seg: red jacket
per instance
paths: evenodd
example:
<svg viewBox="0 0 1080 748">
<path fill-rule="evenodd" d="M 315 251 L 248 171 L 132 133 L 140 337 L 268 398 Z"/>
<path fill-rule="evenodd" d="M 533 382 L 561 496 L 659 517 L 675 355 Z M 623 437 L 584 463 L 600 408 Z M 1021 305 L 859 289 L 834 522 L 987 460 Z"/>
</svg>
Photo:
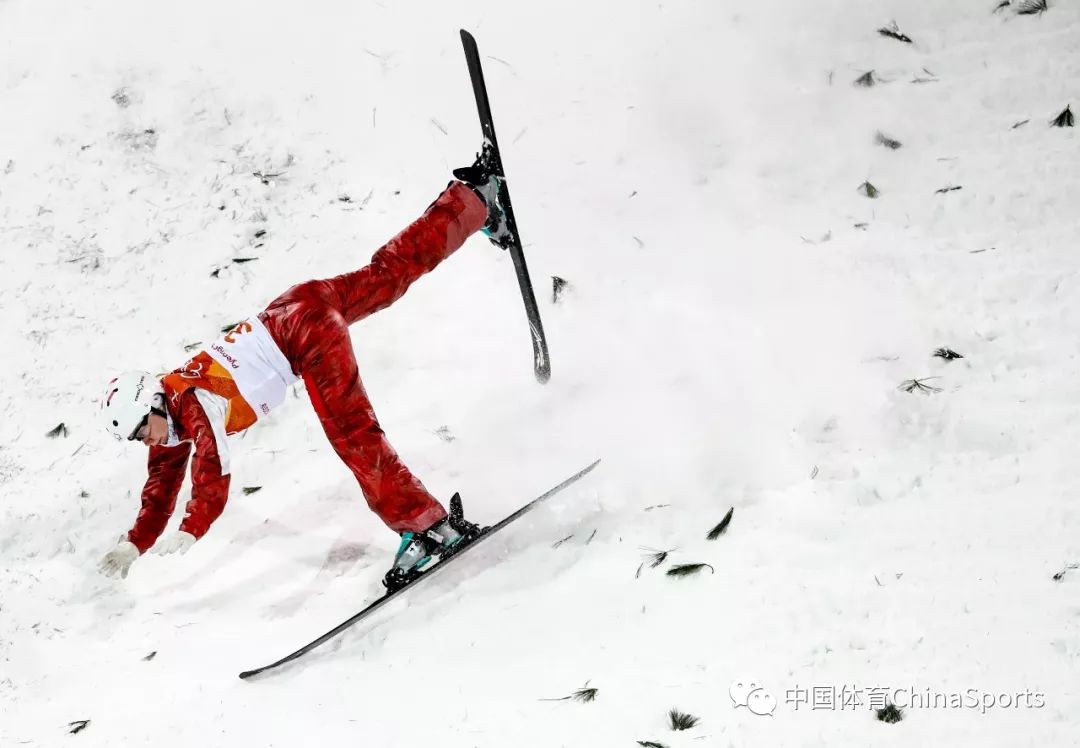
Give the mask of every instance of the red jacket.
<svg viewBox="0 0 1080 748">
<path fill-rule="evenodd" d="M 192 387 L 175 398 L 168 398 L 167 407 L 179 444 L 172 446 L 153 446 L 149 448 L 148 477 L 142 493 L 140 511 L 128 538 L 142 553 L 149 549 L 161 534 L 174 510 L 178 495 L 184 480 L 193 442 L 196 454 L 192 466 L 192 492 L 180 529 L 200 539 L 223 511 L 228 497 L 230 475 L 227 469 L 223 470 L 223 456 L 227 465 L 228 457 L 220 452 L 227 449 L 215 435 L 211 422 L 196 395 L 197 390 Z"/>
</svg>

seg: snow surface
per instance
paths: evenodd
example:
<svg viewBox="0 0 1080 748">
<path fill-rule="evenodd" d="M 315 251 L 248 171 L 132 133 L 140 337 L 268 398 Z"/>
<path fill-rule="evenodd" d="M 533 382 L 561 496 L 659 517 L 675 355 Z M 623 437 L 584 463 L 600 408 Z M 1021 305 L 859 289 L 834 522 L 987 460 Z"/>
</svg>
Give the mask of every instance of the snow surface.
<svg viewBox="0 0 1080 748">
<path fill-rule="evenodd" d="M 1077 249 L 1080 160 L 1076 130 L 1047 126 L 1068 103 L 1078 107 L 1080 10 L 1061 0 L 1042 15 L 1020 16 L 987 0 L 517 3 L 201 0 L 178 3 L 3 0 L 0 28 L 0 390 L 0 746 L 637 746 L 753 746 L 1080 745 L 1080 569 L 1051 578 L 1079 558 L 1080 256 Z M 242 683 L 236 673 L 272 661 L 346 618 L 376 594 L 395 545 L 327 444 L 304 394 L 235 442 L 233 499 L 213 530 L 184 557 L 143 556 L 124 582 L 99 577 L 96 563 L 134 519 L 145 469 L 143 448 L 109 441 L 95 420 L 99 390 L 118 369 L 173 369 L 186 351 L 299 281 L 353 269 L 422 210 L 478 147 L 479 134 L 457 28 L 476 33 L 552 354 L 553 379 L 543 387 L 532 378 L 528 334 L 509 258 L 477 237 L 394 306 L 353 328 L 363 378 L 393 444 L 437 496 L 461 490 L 470 516 L 490 523 L 599 456 L 596 472 L 377 618 L 269 678 Z M 904 721 L 886 725 L 868 707 L 870 688 L 1021 696 L 1021 707 L 906 709 Z M 789 704 L 804 688 L 863 688 L 859 709 Z M 728 688 L 740 679 L 761 684 L 778 702 L 770 717 L 733 705 Z M 674 707 L 702 718 L 694 729 L 672 733 L 665 715 Z M 696 561 L 716 570 L 676 580 L 665 569 Z M 645 549 L 674 550 L 662 566 L 640 570 Z M 595 702 L 551 701 L 587 685 L 598 689 Z M 941 392 L 902 392 L 900 382 L 924 377 Z M 732 506 L 734 521 L 717 541 L 704 536 Z M 895 18 L 911 46 L 875 33 Z M 558 304 L 550 299 L 553 275 L 571 282 Z M 930 355 L 941 345 L 964 354 L 951 363 Z M 875 143 L 878 130 L 904 143 L 898 151 Z M 872 201 L 856 189 L 868 179 L 881 193 Z M 851 84 L 872 69 L 877 86 Z"/>
</svg>

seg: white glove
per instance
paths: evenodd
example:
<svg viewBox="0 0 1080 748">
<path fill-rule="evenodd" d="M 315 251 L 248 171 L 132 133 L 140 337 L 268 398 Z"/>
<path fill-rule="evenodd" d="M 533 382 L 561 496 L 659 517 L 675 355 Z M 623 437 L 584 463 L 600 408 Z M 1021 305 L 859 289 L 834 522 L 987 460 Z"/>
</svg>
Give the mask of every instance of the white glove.
<svg viewBox="0 0 1080 748">
<path fill-rule="evenodd" d="M 112 577 L 126 578 L 131 565 L 140 555 L 138 548 L 128 540 L 122 539 L 113 550 L 106 554 L 100 563 L 99 569 L 102 574 Z"/>
<path fill-rule="evenodd" d="M 183 531 L 179 531 L 153 547 L 153 552 L 158 555 L 166 555 L 174 553 L 185 554 L 197 540 L 191 533 Z"/>
</svg>

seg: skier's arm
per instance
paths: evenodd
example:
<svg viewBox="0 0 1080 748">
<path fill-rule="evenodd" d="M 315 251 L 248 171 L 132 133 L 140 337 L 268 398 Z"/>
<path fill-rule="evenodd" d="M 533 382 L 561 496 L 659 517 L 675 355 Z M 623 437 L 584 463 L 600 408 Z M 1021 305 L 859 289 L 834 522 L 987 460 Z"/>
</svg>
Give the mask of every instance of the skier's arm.
<svg viewBox="0 0 1080 748">
<path fill-rule="evenodd" d="M 192 390 L 191 401 L 185 405 L 185 427 L 188 433 L 193 435 L 195 451 L 192 467 L 192 497 L 186 507 L 185 516 L 179 529 L 190 534 L 197 539 L 201 538 L 222 512 L 227 501 L 230 482 L 229 457 L 224 425 L 225 403 L 223 399 L 201 391 Z"/>
<path fill-rule="evenodd" d="M 173 512 L 180 489 L 182 485 L 190 451 L 190 444 L 185 442 L 173 447 L 153 446 L 149 448 L 148 477 L 141 496 L 141 508 L 134 525 L 126 538 L 143 553 L 150 548 L 161 534 Z"/>
</svg>

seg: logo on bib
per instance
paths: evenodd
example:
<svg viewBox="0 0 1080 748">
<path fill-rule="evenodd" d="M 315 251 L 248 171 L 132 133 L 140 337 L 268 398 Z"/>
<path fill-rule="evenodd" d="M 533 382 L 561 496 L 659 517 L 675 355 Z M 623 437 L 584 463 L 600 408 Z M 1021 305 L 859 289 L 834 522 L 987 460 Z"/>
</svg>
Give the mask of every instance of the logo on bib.
<svg viewBox="0 0 1080 748">
<path fill-rule="evenodd" d="M 226 352 L 224 348 L 219 344 L 215 344 L 211 349 L 220 354 L 219 355 L 229 363 L 234 370 L 240 368 L 240 364 L 233 356 Z"/>
</svg>

